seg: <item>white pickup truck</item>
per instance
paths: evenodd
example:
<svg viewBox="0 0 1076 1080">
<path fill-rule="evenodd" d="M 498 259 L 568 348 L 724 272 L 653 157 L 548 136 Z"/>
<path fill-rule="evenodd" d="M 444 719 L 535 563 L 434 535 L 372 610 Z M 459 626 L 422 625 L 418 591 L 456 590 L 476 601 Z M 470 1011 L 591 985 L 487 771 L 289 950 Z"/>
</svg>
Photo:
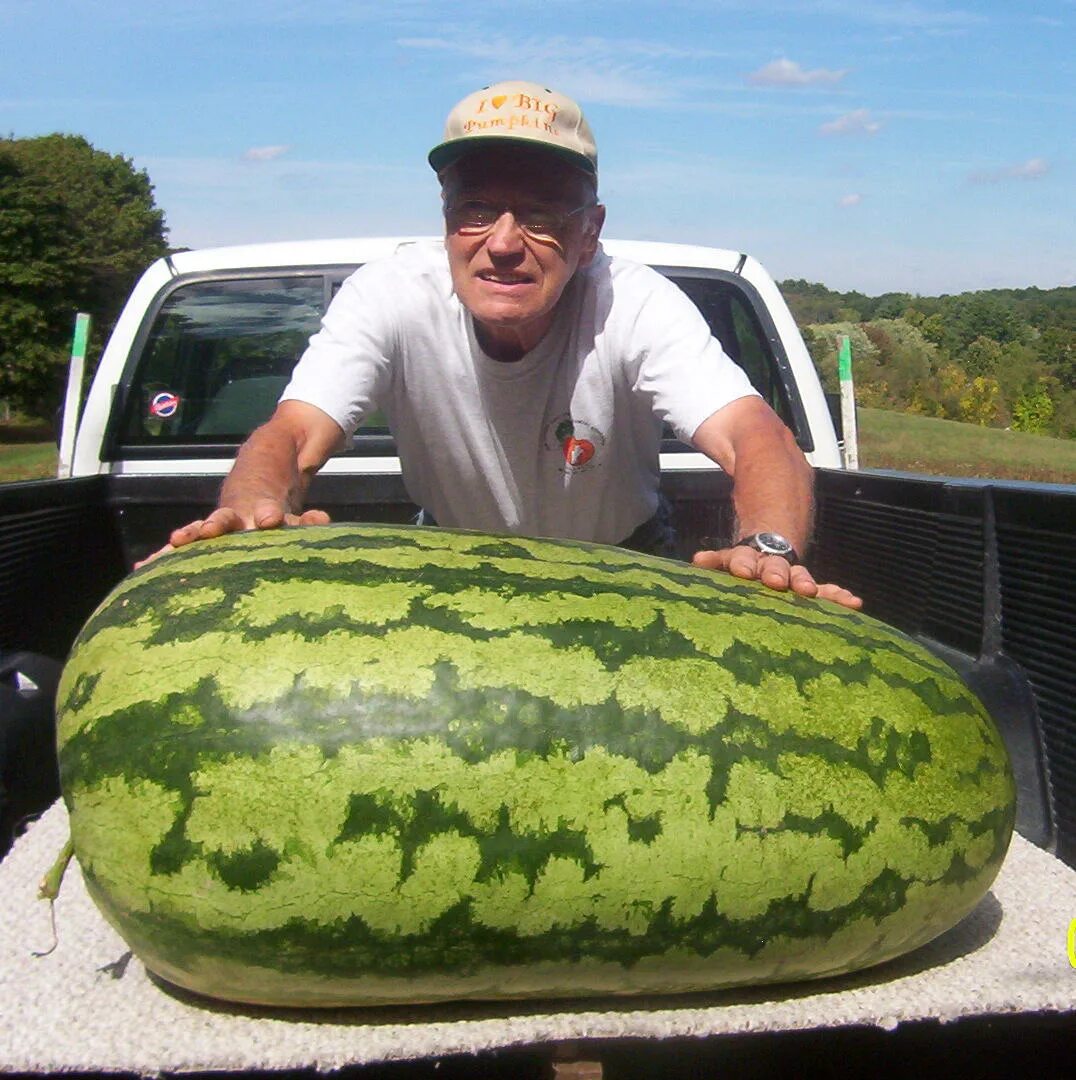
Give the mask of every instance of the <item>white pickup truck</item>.
<svg viewBox="0 0 1076 1080">
<path fill-rule="evenodd" d="M 927 1074 L 958 1058 L 968 1073 L 991 1071 L 1018 1056 L 1022 1074 L 1052 1075 L 1076 1013 L 1076 971 L 1069 971 L 1060 905 L 1076 915 L 1076 687 L 1076 489 L 845 471 L 826 398 L 788 308 L 766 270 L 745 254 L 692 246 L 608 241 L 607 251 L 650 264 L 669 276 L 693 299 L 729 353 L 790 428 L 816 471 L 816 531 L 808 558 L 816 574 L 844 583 L 864 597 L 868 611 L 919 637 L 960 670 L 990 707 L 1010 749 L 1019 788 L 1020 859 L 1002 880 L 993 906 L 979 913 L 975 941 L 949 945 L 936 964 L 992 981 L 956 989 L 910 972 L 904 999 L 900 979 L 841 986 L 789 1000 L 776 994 L 564 1010 L 554 1017 L 526 1009 L 438 1010 L 429 1017 L 324 1018 L 300 1028 L 306 1050 L 283 1045 L 271 1020 L 168 1006 L 181 1042 L 198 1029 L 207 1043 L 155 1059 L 135 1031 L 92 1051 L 42 1052 L 40 1007 L 0 1057 L 0 1068 L 23 1072 L 324 1070 L 411 1058 L 415 1076 L 475 1075 L 463 1054 L 481 1053 L 482 1076 L 546 1076 L 549 1048 L 580 1040 L 618 1076 L 714 1075 L 730 1069 L 832 1075 L 810 1063 L 839 1060 L 851 1071 L 886 1075 L 908 1053 Z M 358 265 L 424 239 L 377 239 L 274 244 L 178 253 L 153 264 L 135 287 L 106 348 L 82 412 L 69 411 L 61 479 L 0 486 L 0 719 L 8 730 L 41 695 L 92 608 L 171 528 L 208 511 L 239 444 L 269 413 L 335 290 Z M 403 487 L 392 436 L 375 415 L 314 480 L 308 499 L 338 520 L 405 522 L 417 512 Z M 705 536 L 729 537 L 729 479 L 711 462 L 669 438 L 662 447 L 662 480 L 685 555 Z M 0 746 L 0 784 L 21 812 L 45 807 L 55 796 L 55 778 L 6 735 Z M 11 1002 L 44 970 L 2 953 L 0 989 Z M 1052 902 L 1037 977 L 1021 975 L 1036 936 L 1011 937 Z M 32 829 L 0 868 L 31 859 Z M 266 1054 L 244 1059 L 234 1048 L 261 1041 Z M 7 850 L 15 814 L 5 812 L 0 854 Z M 144 997 L 115 997 L 120 1010 Z M 68 994 L 50 997 L 49 1015 Z"/>
<path fill-rule="evenodd" d="M 221 474 L 226 471 L 233 446 L 270 412 L 326 306 L 346 276 L 360 264 L 389 255 L 403 245 L 438 242 L 421 238 L 283 243 L 183 252 L 153 263 L 135 288 L 106 347 L 77 432 L 69 475 Z M 789 311 L 772 279 L 756 260 L 730 251 L 667 244 L 609 241 L 607 252 L 658 267 L 692 297 L 731 356 L 747 370 L 754 384 L 792 428 L 813 465 L 839 468 L 840 456 L 827 405 L 813 365 Z M 353 439 L 352 449 L 326 465 L 328 475 L 396 475 L 400 470 L 385 429 L 374 416 Z M 715 466 L 701 455 L 671 444 L 662 459 L 663 470 L 713 470 Z"/>
</svg>

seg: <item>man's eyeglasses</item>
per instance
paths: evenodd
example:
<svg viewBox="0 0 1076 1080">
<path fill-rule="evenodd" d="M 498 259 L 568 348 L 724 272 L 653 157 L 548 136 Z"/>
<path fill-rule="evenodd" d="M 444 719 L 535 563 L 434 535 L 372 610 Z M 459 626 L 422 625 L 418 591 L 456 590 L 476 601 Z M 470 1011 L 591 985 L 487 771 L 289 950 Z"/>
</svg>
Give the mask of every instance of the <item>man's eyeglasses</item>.
<svg viewBox="0 0 1076 1080">
<path fill-rule="evenodd" d="M 557 241 L 563 234 L 572 218 L 595 205 L 589 202 L 570 210 L 549 206 L 500 206 L 479 200 L 465 200 L 458 203 L 445 204 L 446 220 L 451 230 L 462 235 L 480 235 L 492 229 L 504 213 L 510 212 L 519 228 L 527 235 L 539 241 Z"/>
</svg>

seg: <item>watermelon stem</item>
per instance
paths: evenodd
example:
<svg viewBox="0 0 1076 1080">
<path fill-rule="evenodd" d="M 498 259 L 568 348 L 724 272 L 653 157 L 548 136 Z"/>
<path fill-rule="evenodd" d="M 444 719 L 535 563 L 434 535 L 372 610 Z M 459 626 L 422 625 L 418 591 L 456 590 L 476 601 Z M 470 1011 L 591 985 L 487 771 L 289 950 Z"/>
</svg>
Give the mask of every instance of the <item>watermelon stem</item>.
<svg viewBox="0 0 1076 1080">
<path fill-rule="evenodd" d="M 53 865 L 46 873 L 39 884 L 38 899 L 49 901 L 52 936 L 52 945 L 46 950 L 33 952 L 34 957 L 43 957 L 51 954 L 57 948 L 58 940 L 55 917 L 55 902 L 59 894 L 63 879 L 74 853 L 74 846 L 69 836 Z"/>
</svg>

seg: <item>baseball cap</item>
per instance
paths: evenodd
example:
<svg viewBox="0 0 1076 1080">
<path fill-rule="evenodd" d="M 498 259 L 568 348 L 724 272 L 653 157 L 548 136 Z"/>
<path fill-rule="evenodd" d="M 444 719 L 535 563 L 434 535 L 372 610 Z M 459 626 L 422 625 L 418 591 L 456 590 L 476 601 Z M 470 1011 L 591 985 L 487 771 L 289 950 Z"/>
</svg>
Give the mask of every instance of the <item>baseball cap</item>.
<svg viewBox="0 0 1076 1080">
<path fill-rule="evenodd" d="M 454 107 L 447 119 L 443 139 L 427 156 L 431 166 L 439 173 L 472 149 L 494 143 L 524 144 L 549 150 L 588 174 L 597 175 L 597 154 L 595 140 L 578 104 L 566 96 L 534 83 L 519 81 L 505 81 L 482 89 L 467 96 Z"/>
</svg>

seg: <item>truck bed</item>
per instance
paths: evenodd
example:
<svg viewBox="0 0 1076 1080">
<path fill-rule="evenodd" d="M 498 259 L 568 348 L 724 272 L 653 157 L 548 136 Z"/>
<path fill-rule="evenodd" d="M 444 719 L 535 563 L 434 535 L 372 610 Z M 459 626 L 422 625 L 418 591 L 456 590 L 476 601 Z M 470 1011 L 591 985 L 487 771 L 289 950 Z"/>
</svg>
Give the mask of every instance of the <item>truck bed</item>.
<svg viewBox="0 0 1076 1080">
<path fill-rule="evenodd" d="M 56 906 L 57 948 L 43 957 L 52 939 L 48 906 L 36 899 L 36 884 L 66 839 L 66 811 L 57 803 L 18 843 L 0 867 L 0 890 L 8 912 L 0 930 L 0 993 L 4 1002 L 2 1068 L 29 1073 L 281 1072 L 354 1068 L 361 1075 L 399 1075 L 379 1068 L 393 1062 L 414 1062 L 415 1075 L 447 1075 L 433 1067 L 440 1059 L 470 1061 L 474 1075 L 528 1075 L 526 1052 L 573 1042 L 582 1057 L 610 1062 L 605 1076 L 687 1075 L 701 1056 L 719 1054 L 725 1038 L 750 1034 L 755 1040 L 828 1035 L 827 1054 L 849 1066 L 836 1049 L 840 1040 L 871 1042 L 895 1052 L 927 1024 L 943 1039 L 962 1037 L 961 1025 L 1010 1022 L 1017 1031 L 1021 1017 L 1036 1015 L 1040 1042 L 1076 1017 L 1076 975 L 1067 956 L 1066 934 L 1076 908 L 1076 872 L 1017 835 L 1000 875 L 977 909 L 957 927 L 904 958 L 852 976 L 812 983 L 666 998 L 657 997 L 317 1011 L 246 1008 L 196 997 L 153 980 L 101 917 L 72 866 Z M 975 1053 L 961 1058 L 964 1075 L 975 1075 Z M 636 1040 L 652 1055 L 623 1054 Z M 819 1075 L 801 1061 L 799 1075 Z M 886 1075 L 884 1058 L 871 1069 Z"/>
<path fill-rule="evenodd" d="M 1018 835 L 997 883 L 973 915 L 956 929 L 905 959 L 848 979 L 744 993 L 645 999 L 291 1014 L 208 1004 L 153 983 L 88 902 L 78 874 L 70 874 L 57 910 L 60 946 L 49 958 L 32 957 L 51 940 L 46 907 L 32 900 L 33 888 L 62 843 L 63 807 L 55 806 L 0 865 L 0 893 L 8 904 L 0 933 L 0 989 L 4 994 L 0 1069 L 21 1072 L 312 1072 L 349 1067 L 366 1076 L 547 1076 L 553 1047 L 602 1061 L 605 1076 L 711 1076 L 734 1066 L 739 1076 L 770 1074 L 783 1063 L 800 1075 L 822 1076 L 870 1070 L 881 1075 L 920 1075 L 933 1064 L 983 1074 L 1061 1075 L 1076 1026 L 1076 970 L 1070 961 L 1070 927 L 1076 915 L 1076 765 L 1076 489 L 822 471 L 818 475 L 817 537 L 811 564 L 818 575 L 845 583 L 865 596 L 868 611 L 917 636 L 956 665 L 987 701 L 1013 754 L 1019 789 Z M 65 483 L 9 485 L 0 492 L 0 648 L 24 648 L 62 658 L 82 621 L 113 584 L 173 526 L 202 513 L 215 499 L 212 477 L 97 477 Z M 728 482 L 720 473 L 666 476 L 685 552 L 704 535 L 728 535 Z M 320 477 L 310 499 L 341 520 L 405 521 L 414 512 L 395 477 L 357 486 L 339 477 Z"/>
</svg>

